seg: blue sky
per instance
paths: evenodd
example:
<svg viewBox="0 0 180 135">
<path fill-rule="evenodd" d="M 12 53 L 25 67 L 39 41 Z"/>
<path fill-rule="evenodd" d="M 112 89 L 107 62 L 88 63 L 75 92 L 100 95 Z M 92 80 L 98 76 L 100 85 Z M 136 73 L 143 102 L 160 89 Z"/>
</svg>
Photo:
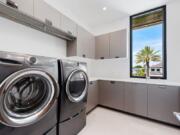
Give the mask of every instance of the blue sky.
<svg viewBox="0 0 180 135">
<path fill-rule="evenodd" d="M 135 56 L 137 53 L 139 51 L 146 46 L 150 46 L 156 50 L 161 52 L 158 54 L 162 55 L 162 24 L 158 24 L 160 25 L 156 25 L 152 26 L 139 29 L 133 30 L 133 39 L 132 37 L 133 43 L 133 66 L 137 65 L 135 63 Z M 152 64 L 150 65 L 157 64 L 153 62 L 149 64 Z"/>
</svg>

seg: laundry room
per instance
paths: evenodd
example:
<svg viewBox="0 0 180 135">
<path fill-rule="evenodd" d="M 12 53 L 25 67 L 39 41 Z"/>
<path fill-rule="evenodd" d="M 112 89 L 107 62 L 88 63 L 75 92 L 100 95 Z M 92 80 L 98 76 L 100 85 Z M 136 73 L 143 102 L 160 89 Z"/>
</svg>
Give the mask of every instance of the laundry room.
<svg viewBox="0 0 180 135">
<path fill-rule="evenodd" d="M 180 0 L 158 0 L 154 1 L 140 0 L 133 1 L 115 0 L 75 0 L 28 0 L 24 1 L 20 0 L 0 0 L 0 135 L 111 135 L 180 135 L 180 63 L 175 61 L 180 57 L 179 49 L 180 36 L 180 16 L 177 15 L 180 11 Z"/>
</svg>

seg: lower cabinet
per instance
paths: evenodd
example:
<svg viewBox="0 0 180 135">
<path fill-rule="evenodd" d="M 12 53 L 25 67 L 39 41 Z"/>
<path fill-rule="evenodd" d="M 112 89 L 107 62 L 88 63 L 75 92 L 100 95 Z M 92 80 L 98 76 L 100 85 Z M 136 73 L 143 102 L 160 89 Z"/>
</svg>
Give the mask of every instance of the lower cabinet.
<svg viewBox="0 0 180 135">
<path fill-rule="evenodd" d="M 180 87 L 176 86 L 160 85 L 153 84 L 135 83 L 127 82 L 105 81 L 98 81 L 97 85 L 97 80 L 96 82 L 92 82 L 92 83 L 89 88 L 88 103 L 87 111 L 91 110 L 94 107 L 98 104 L 107 107 L 114 109 L 120 110 L 141 116 L 156 120 L 175 125 L 180 126 L 180 123 L 176 118 L 173 113 L 176 112 L 180 113 Z M 98 90 L 99 87 L 99 92 Z"/>
<path fill-rule="evenodd" d="M 125 83 L 125 111 L 142 116 L 147 116 L 147 111 L 148 105 L 147 100 L 147 96 L 148 92 L 147 94 L 148 89 L 146 84 L 132 83 Z"/>
<path fill-rule="evenodd" d="M 87 101 L 87 105 L 86 112 L 88 113 L 89 112 L 96 107 L 99 103 L 99 95 L 98 86 L 98 82 L 97 81 L 93 81 L 89 83 L 88 96 Z"/>
<path fill-rule="evenodd" d="M 120 110 L 124 110 L 124 83 L 122 82 L 106 81 L 99 81 L 99 85 L 100 91 L 99 98 L 100 102 L 99 100 L 100 105 L 101 105 L 112 108 Z"/>
<path fill-rule="evenodd" d="M 154 119 L 169 123 L 177 125 L 180 125 L 180 124 L 173 114 L 173 112 L 180 112 L 180 91 L 179 87 L 171 86 L 153 85 L 149 85 L 148 92 L 148 117 Z"/>
</svg>

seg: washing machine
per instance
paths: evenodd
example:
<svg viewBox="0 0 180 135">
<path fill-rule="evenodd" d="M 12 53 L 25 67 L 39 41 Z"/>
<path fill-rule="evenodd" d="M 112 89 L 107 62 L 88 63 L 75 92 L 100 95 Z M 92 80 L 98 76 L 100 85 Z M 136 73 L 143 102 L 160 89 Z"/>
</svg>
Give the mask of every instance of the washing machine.
<svg viewBox="0 0 180 135">
<path fill-rule="evenodd" d="M 88 82 L 87 67 L 86 63 L 73 61 L 67 60 L 59 60 L 59 84 L 61 89 L 59 99 L 59 113 L 58 111 L 59 117 L 59 126 L 58 131 L 59 129 L 59 135 L 74 135 L 78 134 L 85 125 L 86 123 L 86 106 L 87 100 Z"/>
<path fill-rule="evenodd" d="M 37 56 L 22 54 L 13 53 L 7 52 L 0 52 L 0 135 L 56 135 L 57 115 L 57 99 L 59 94 L 58 77 L 58 65 L 56 59 Z"/>
</svg>

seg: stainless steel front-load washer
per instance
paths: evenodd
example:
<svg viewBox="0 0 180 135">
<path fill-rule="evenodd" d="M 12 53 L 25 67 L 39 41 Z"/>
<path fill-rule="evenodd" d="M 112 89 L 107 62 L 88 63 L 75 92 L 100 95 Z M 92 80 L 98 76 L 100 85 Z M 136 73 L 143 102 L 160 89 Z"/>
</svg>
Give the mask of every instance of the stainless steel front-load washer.
<svg viewBox="0 0 180 135">
<path fill-rule="evenodd" d="M 43 135 L 47 134 L 48 135 L 56 135 L 57 113 L 57 100 L 59 92 L 59 89 L 57 81 L 58 79 L 58 68 L 56 59 L 30 55 L 20 54 L 5 52 L 0 52 L 0 135 Z"/>
<path fill-rule="evenodd" d="M 85 126 L 86 122 L 86 112 L 85 114 L 87 99 L 87 93 L 89 81 L 88 80 L 87 71 L 87 67 L 86 63 L 73 61 L 65 60 L 59 60 L 59 72 L 60 70 L 59 84 L 61 89 L 60 93 L 59 106 L 59 129 L 59 135 L 75 135 L 80 132 L 81 129 Z"/>
</svg>

